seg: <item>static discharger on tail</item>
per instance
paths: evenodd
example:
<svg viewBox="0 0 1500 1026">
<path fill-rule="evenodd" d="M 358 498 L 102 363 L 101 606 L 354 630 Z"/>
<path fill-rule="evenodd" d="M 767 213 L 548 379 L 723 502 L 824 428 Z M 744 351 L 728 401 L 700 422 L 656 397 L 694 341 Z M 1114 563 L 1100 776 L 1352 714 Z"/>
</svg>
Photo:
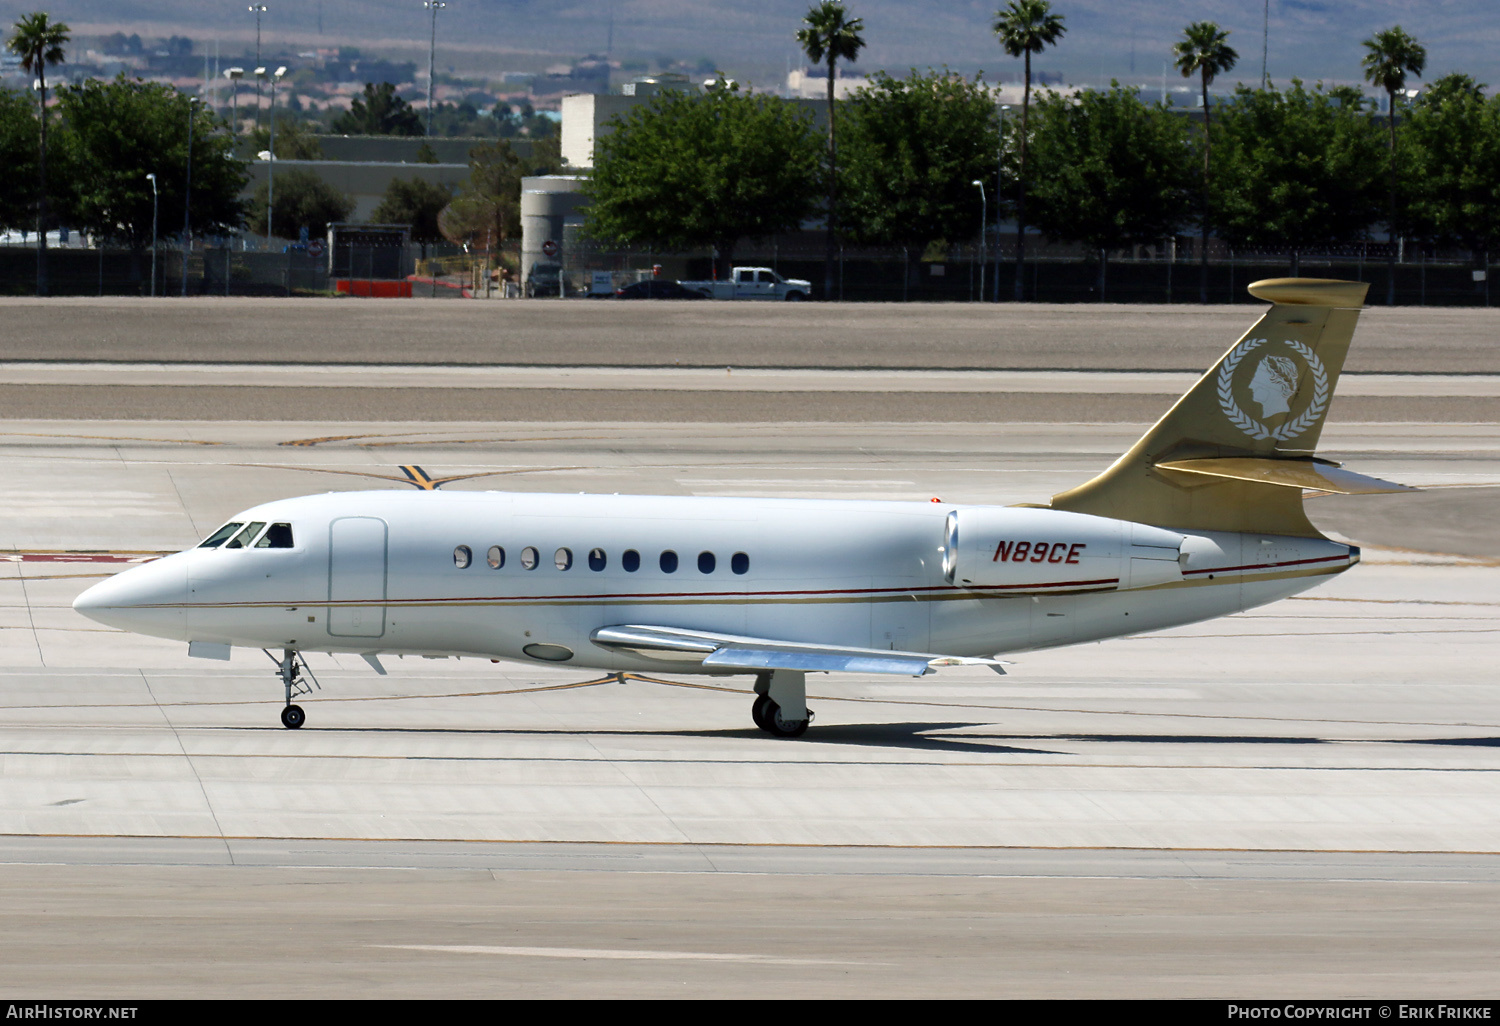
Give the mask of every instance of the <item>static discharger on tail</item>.
<svg viewBox="0 0 1500 1026">
<path fill-rule="evenodd" d="M 921 676 L 950 665 L 1000 666 L 1003 654 L 1127 635 L 1213 618 L 1293 595 L 1357 563 L 1358 549 L 1321 536 L 1303 513 L 1303 489 L 1350 493 L 1406 490 L 1314 456 L 1365 294 L 1364 283 L 1278 278 L 1249 287 L 1270 309 L 1140 440 L 1100 475 L 1041 504 L 1007 507 L 938 503 L 458 492 L 348 492 L 273 501 L 241 513 L 197 547 L 121 573 L 87 590 L 75 609 L 109 626 L 189 643 L 190 654 L 226 660 L 235 645 L 271 651 L 285 693 L 284 726 L 301 727 L 305 714 L 292 700 L 315 684 L 305 653 L 357 653 L 381 674 L 384 655 L 469 656 L 617 672 L 681 672 L 754 677 L 753 721 L 772 736 L 795 737 L 807 730 L 806 673 L 833 672 Z"/>
</svg>

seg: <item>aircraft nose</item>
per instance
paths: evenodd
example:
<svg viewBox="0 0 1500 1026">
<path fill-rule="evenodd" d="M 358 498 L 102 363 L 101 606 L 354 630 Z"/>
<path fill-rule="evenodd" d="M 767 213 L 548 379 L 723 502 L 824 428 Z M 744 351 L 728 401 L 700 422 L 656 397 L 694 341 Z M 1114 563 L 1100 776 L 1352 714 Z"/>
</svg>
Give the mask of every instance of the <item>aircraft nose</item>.
<svg viewBox="0 0 1500 1026">
<path fill-rule="evenodd" d="M 137 633 L 180 640 L 185 637 L 185 604 L 188 598 L 186 560 L 179 555 L 169 557 L 124 571 L 90 587 L 74 600 L 73 609 L 98 623 Z"/>
</svg>

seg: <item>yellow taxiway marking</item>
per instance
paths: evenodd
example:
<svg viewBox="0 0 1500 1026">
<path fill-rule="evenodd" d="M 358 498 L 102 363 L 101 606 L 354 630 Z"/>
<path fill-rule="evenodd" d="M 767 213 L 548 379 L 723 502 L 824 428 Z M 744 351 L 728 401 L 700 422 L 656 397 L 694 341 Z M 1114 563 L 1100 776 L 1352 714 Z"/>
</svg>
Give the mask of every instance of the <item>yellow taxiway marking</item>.
<svg viewBox="0 0 1500 1026">
<path fill-rule="evenodd" d="M 360 447 L 378 447 L 429 444 L 451 445 L 462 444 L 505 443 L 592 440 L 604 439 L 611 436 L 587 435 L 578 436 L 563 434 L 529 437 L 451 438 L 438 437 L 445 432 L 410 432 L 395 436 L 384 433 L 356 434 L 288 440 L 276 444 L 285 447 L 310 447 L 335 442 L 358 442 Z M 381 441 L 363 441 L 367 439 L 385 439 Z"/>
<path fill-rule="evenodd" d="M 206 440 L 125 436 L 103 436 L 75 434 L 28 432 L 0 432 L 0 437 L 20 437 L 58 439 L 73 439 L 124 442 L 164 443 L 207 446 L 220 446 L 227 442 Z"/>
<path fill-rule="evenodd" d="M 889 963 L 858 962 L 821 959 L 804 959 L 754 954 L 668 951 L 644 949 L 608 949 L 470 945 L 409 944 L 405 945 L 379 944 L 369 946 L 373 948 L 455 954 L 595 960 L 653 960 L 730 962 L 781 965 L 872 965 Z"/>
<path fill-rule="evenodd" d="M 273 469 L 363 477 L 411 485 L 422 490 L 434 490 L 445 484 L 462 480 L 494 476 L 507 476 L 536 473 L 556 472 L 589 469 L 581 466 L 532 467 L 453 475 L 434 479 L 418 465 L 402 465 L 403 475 L 384 474 L 373 472 L 335 469 L 319 467 L 265 464 L 234 464 L 238 466 L 262 469 Z"/>
</svg>

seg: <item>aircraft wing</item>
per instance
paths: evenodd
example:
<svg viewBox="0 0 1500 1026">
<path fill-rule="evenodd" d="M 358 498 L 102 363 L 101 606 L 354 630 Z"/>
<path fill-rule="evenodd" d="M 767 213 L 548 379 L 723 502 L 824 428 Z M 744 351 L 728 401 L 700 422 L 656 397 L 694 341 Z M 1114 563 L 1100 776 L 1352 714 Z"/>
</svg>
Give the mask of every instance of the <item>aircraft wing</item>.
<svg viewBox="0 0 1500 1026">
<path fill-rule="evenodd" d="M 995 659 L 811 644 L 645 625 L 623 625 L 598 628 L 591 633 L 591 640 L 602 647 L 635 653 L 650 658 L 694 662 L 711 669 L 771 670 L 780 669 L 813 672 L 854 672 L 920 676 L 946 665 L 984 665 L 1004 674 L 1001 661 Z"/>
</svg>

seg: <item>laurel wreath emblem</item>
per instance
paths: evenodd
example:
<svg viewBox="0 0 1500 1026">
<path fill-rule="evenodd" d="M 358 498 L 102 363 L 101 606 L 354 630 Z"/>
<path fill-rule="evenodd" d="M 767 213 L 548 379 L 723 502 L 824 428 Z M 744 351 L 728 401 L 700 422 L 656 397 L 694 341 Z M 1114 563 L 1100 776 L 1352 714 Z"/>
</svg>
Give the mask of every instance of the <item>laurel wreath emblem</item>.
<svg viewBox="0 0 1500 1026">
<path fill-rule="evenodd" d="M 1311 347 L 1294 340 L 1286 339 L 1284 344 L 1302 356 L 1313 379 L 1313 396 L 1310 404 L 1300 415 L 1273 429 L 1244 412 L 1234 399 L 1232 387 L 1234 373 L 1241 362 L 1257 348 L 1268 343 L 1267 338 L 1245 340 L 1235 347 L 1221 365 L 1217 381 L 1217 394 L 1224 413 L 1235 427 L 1253 439 L 1271 439 L 1287 441 L 1302 434 L 1320 420 L 1326 409 L 1329 397 L 1328 377 L 1326 369 Z"/>
</svg>

